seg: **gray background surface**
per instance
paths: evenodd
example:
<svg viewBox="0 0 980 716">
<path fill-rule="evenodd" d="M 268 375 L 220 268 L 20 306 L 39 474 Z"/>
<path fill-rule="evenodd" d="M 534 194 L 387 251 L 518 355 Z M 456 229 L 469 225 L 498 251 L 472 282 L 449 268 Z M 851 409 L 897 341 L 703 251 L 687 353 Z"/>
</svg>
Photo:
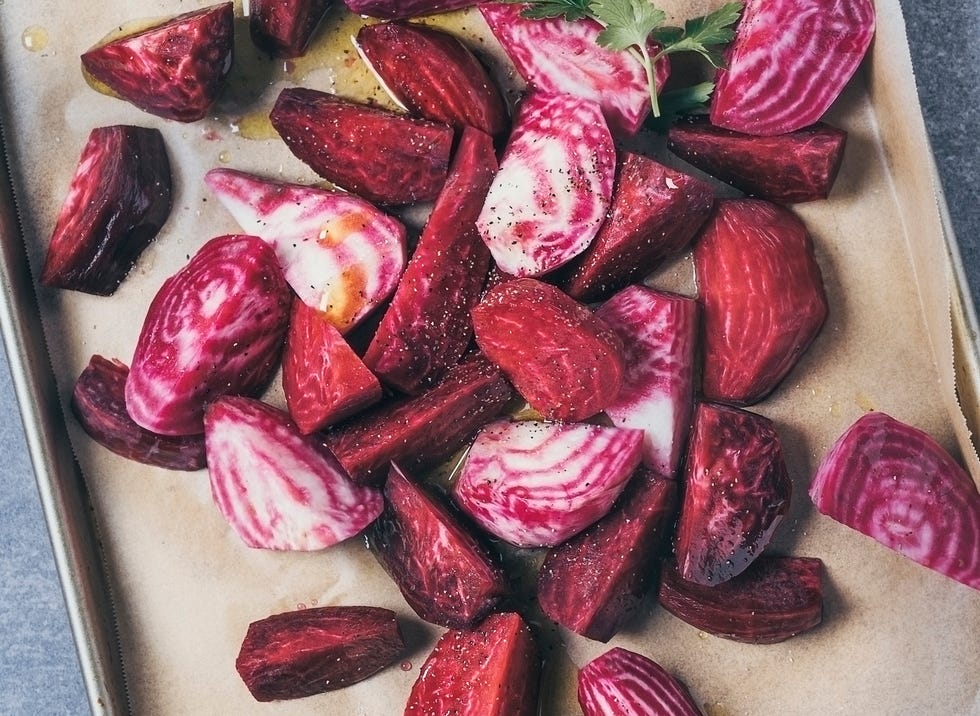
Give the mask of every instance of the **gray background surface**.
<svg viewBox="0 0 980 716">
<path fill-rule="evenodd" d="M 0 424 L 0 587 L 0 714 L 84 714 L 88 710 L 60 589 L 54 567 L 5 357 L 0 353 L 0 414 L 5 416 Z M 945 0 L 940 3 L 919 3 L 903 0 L 914 67 L 923 110 L 975 302 L 980 304 L 980 88 L 980 0 Z"/>
</svg>

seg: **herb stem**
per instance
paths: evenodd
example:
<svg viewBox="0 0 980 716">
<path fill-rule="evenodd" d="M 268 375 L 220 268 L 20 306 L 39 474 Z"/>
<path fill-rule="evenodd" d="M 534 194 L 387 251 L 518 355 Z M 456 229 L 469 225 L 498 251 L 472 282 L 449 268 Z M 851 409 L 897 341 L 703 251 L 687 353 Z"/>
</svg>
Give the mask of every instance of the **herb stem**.
<svg viewBox="0 0 980 716">
<path fill-rule="evenodd" d="M 652 59 L 646 45 L 638 45 L 642 63 L 645 69 L 653 117 L 660 118 L 660 112 L 658 96 L 658 89 L 656 84 L 655 71 L 655 62 L 663 53 L 659 53 Z"/>
</svg>

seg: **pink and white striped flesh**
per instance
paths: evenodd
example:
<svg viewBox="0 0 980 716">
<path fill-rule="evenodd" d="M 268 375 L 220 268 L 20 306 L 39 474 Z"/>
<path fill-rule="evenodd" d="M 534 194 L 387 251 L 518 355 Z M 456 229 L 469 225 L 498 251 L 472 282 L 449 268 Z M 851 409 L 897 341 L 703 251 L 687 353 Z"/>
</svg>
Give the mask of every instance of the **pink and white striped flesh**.
<svg viewBox="0 0 980 716">
<path fill-rule="evenodd" d="M 596 40 L 603 27 L 597 22 L 588 18 L 572 22 L 561 17 L 542 19 L 522 18 L 523 5 L 503 2 L 480 3 L 479 9 L 491 30 L 520 74 L 530 87 L 548 92 L 569 94 L 598 102 L 613 134 L 620 136 L 631 136 L 636 133 L 651 110 L 650 94 L 645 70 L 640 61 L 628 52 L 615 51 L 599 45 Z M 657 63 L 655 80 L 658 88 L 663 87 L 669 75 L 669 62 L 666 57 Z"/>
<path fill-rule="evenodd" d="M 642 431 L 577 423 L 554 423 L 501 420 L 485 426 L 477 436 L 466 458 L 453 491 L 454 500 L 476 523 L 488 532 L 516 546 L 527 547 L 555 546 L 596 522 L 608 513 L 640 462 L 643 436 Z"/>
<path fill-rule="evenodd" d="M 205 416 L 205 443 L 213 500 L 229 524 L 248 547 L 276 550 L 312 551 L 327 548 L 359 533 L 379 516 L 383 509 L 383 497 L 378 489 L 354 484 L 332 454 L 315 438 L 302 435 L 286 413 L 255 399 L 228 396 L 218 399 L 209 406 Z"/>
<path fill-rule="evenodd" d="M 980 493 L 968 473 L 929 434 L 880 412 L 872 412 L 862 416 L 843 433 L 818 466 L 808 494 L 819 511 L 915 561 L 975 589 L 980 590 Z"/>
<path fill-rule="evenodd" d="M 875 9 L 872 0 L 746 0 L 736 35 L 726 54 L 727 68 L 719 72 L 712 98 L 710 118 L 712 124 L 748 134 L 771 136 L 792 132 L 818 121 L 838 96 L 856 70 L 870 45 L 875 30 Z"/>
<path fill-rule="evenodd" d="M 303 302 L 319 311 L 342 333 L 346 333 L 393 293 L 407 261 L 405 229 L 401 223 L 365 200 L 344 192 L 270 181 L 235 170 L 218 168 L 208 172 L 204 180 L 243 230 L 261 238 L 273 246 L 287 281 Z"/>
<path fill-rule="evenodd" d="M 616 164 L 615 147 L 597 102 L 572 96 L 537 91 L 528 95 L 519 108 L 510 139 L 477 221 L 477 228 L 501 271 L 516 277 L 540 276 L 566 263 L 586 249 L 596 235 L 610 205 Z"/>
<path fill-rule="evenodd" d="M 578 679 L 578 700 L 586 716 L 702 716 L 702 712 L 694 701 L 685 685 L 671 675 L 657 663 L 645 656 L 616 646 L 580 668 Z"/>
<path fill-rule="evenodd" d="M 696 299 L 634 285 L 622 290 L 600 306 L 596 313 L 622 340 L 626 370 L 617 399 L 604 410 L 616 426 L 644 430 L 643 463 L 658 473 L 667 476 L 675 476 L 686 440 L 693 408 L 693 377 L 699 313 Z"/>
</svg>

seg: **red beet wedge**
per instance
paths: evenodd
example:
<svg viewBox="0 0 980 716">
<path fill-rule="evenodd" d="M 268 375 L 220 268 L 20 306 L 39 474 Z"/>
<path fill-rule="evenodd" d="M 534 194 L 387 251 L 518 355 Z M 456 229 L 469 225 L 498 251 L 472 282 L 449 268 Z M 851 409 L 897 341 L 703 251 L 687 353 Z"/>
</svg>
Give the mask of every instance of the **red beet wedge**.
<svg viewBox="0 0 980 716">
<path fill-rule="evenodd" d="M 582 667 L 578 676 L 578 700 L 585 716 L 635 715 L 640 716 L 702 716 L 702 712 L 694 701 L 685 685 L 673 677 L 657 663 L 641 654 L 617 647 L 606 652 Z"/>
<path fill-rule="evenodd" d="M 821 462 L 810 486 L 810 496 L 819 511 L 917 562 L 975 589 L 980 589 L 980 495 L 971 477 L 934 439 L 922 431 L 878 411 L 863 416 L 844 432 Z"/>
<path fill-rule="evenodd" d="M 249 7 L 249 29 L 253 43 L 273 56 L 281 58 L 295 58 L 304 54 L 320 22 L 332 4 L 332 0 L 251 0 Z"/>
<path fill-rule="evenodd" d="M 668 149 L 694 166 L 750 195 L 779 203 L 800 203 L 827 198 L 841 165 L 847 133 L 821 122 L 792 132 L 771 137 L 759 137 L 716 127 L 705 121 L 689 121 L 676 124 L 668 131 Z"/>
<path fill-rule="evenodd" d="M 746 0 L 734 41 L 726 52 L 726 69 L 719 72 L 711 104 L 711 122 L 718 126 L 749 134 L 771 136 L 795 131 L 818 121 L 857 69 L 870 44 L 875 29 L 875 10 L 872 0 Z"/>
<path fill-rule="evenodd" d="M 394 611 L 366 606 L 326 606 L 276 614 L 250 624 L 236 660 L 236 668 L 254 698 L 262 702 L 299 698 L 342 688 L 366 679 L 394 662 L 405 649 Z"/>
<path fill-rule="evenodd" d="M 96 128 L 91 131 L 84 147 L 54 228 L 40 280 L 43 285 L 111 296 L 142 252 L 155 237 L 167 219 L 171 209 L 171 172 L 164 141 L 159 130 L 131 126 L 118 125 Z"/>
<path fill-rule="evenodd" d="M 340 421 L 379 401 L 382 397 L 382 388 L 377 378 L 365 365 L 332 324 L 319 312 L 297 298 L 294 302 L 282 360 L 282 381 L 286 403 L 290 414 L 301 432 L 308 434 Z"/>
<path fill-rule="evenodd" d="M 496 168 L 496 161 L 491 137 L 476 129 L 468 128 L 463 130 L 447 181 L 435 205 L 393 298 L 364 356 L 365 363 L 389 385 L 409 394 L 417 394 L 441 378 L 463 355 L 473 338 L 470 309 L 479 301 L 490 265 L 490 256 L 476 229 L 475 221 Z"/>
<path fill-rule="evenodd" d="M 611 512 L 591 527 L 548 552 L 539 574 L 537 588 L 538 602 L 546 615 L 572 631 L 595 640 L 607 642 L 636 611 L 645 595 L 656 582 L 659 557 L 668 545 L 678 507 L 678 484 L 641 467 L 631 479 Z"/>
<path fill-rule="evenodd" d="M 644 430 L 644 464 L 665 476 L 674 478 L 686 443 L 694 401 L 694 367 L 699 315 L 698 303 L 693 299 L 636 285 L 622 290 L 599 307 L 595 315 L 606 322 L 623 342 L 625 371 L 622 387 L 615 400 L 604 409 L 614 425 Z"/>
<path fill-rule="evenodd" d="M 489 614 L 511 590 L 502 569 L 492 558 L 490 554 L 436 496 L 405 474 L 393 464 L 384 487 L 385 511 L 368 533 L 370 544 L 380 562 L 395 581 L 406 600 L 419 616 L 429 622 L 451 628 L 472 628 Z"/>
<path fill-rule="evenodd" d="M 704 585 L 718 585 L 741 573 L 761 554 L 789 507 L 791 484 L 783 457 L 780 439 L 770 419 L 737 408 L 702 403 L 697 406 L 684 473 L 683 501 L 675 538 L 675 551 L 680 574 L 686 579 Z"/>
<path fill-rule="evenodd" d="M 448 125 L 410 117 L 307 88 L 287 88 L 281 92 L 270 115 L 271 123 L 292 152 L 323 178 L 372 202 L 395 205 L 435 199 L 445 182 L 453 139 L 453 129 Z"/>
<path fill-rule="evenodd" d="M 663 261 L 685 249 L 708 217 L 714 200 L 713 191 L 709 184 L 690 175 L 675 171 L 647 157 L 629 152 L 622 152 L 610 210 L 592 244 L 569 265 L 567 276 L 562 279 L 562 286 L 572 296 L 585 302 L 603 298 L 633 282 L 640 281 L 660 266 Z"/>
<path fill-rule="evenodd" d="M 500 270 L 515 276 L 539 276 L 560 267 L 585 250 L 596 234 L 606 214 L 612 194 L 616 159 L 613 141 L 597 103 L 565 94 L 533 92 L 522 101 L 500 164 L 477 222 L 480 232 Z"/>
<path fill-rule="evenodd" d="M 277 367 L 288 323 L 292 294 L 271 248 L 259 238 L 231 234 L 210 240 L 195 254 L 187 265 L 163 283 L 150 305 L 138 339 L 125 390 L 127 411 L 136 423 L 154 432 L 171 435 L 188 435 L 204 432 L 203 415 L 206 405 L 217 396 L 225 394 L 255 395 L 266 387 Z"/>
<path fill-rule="evenodd" d="M 184 436 L 166 436 L 153 433 L 136 424 L 126 412 L 124 393 L 126 379 L 129 373 L 129 368 L 117 360 L 110 360 L 94 354 L 74 385 L 71 402 L 72 411 L 88 435 L 101 445 L 122 456 L 139 462 L 169 469 L 193 471 L 201 469 L 206 465 L 204 435 Z"/>
<path fill-rule="evenodd" d="M 813 243 L 802 221 L 785 208 L 762 200 L 721 200 L 694 248 L 694 262 L 702 306 L 703 354 L 702 392 L 707 399 L 747 406 L 764 398 L 783 380 L 818 334 L 826 318 L 828 307 L 820 268 L 815 259 Z"/>
<path fill-rule="evenodd" d="M 530 405 L 547 418 L 558 420 L 581 420 L 596 414 L 612 403 L 619 393 L 625 368 L 620 339 L 604 321 L 595 317 L 589 309 L 550 285 L 534 279 L 522 278 L 502 282 L 491 288 L 471 313 L 476 340 L 484 354 L 499 366 Z"/>
<path fill-rule="evenodd" d="M 417 470 L 432 467 L 447 459 L 470 439 L 482 425 L 502 414 L 513 397 L 513 391 L 499 370 L 480 355 L 473 355 L 454 367 L 437 385 L 415 397 L 381 404 L 338 426 L 325 436 L 326 443 L 356 482 L 365 483 L 377 482 L 384 478 L 392 461 L 398 462 L 405 470 Z"/>
<path fill-rule="evenodd" d="M 562 17 L 531 19 L 522 17 L 524 6 L 518 3 L 486 2 L 479 5 L 480 12 L 520 74 L 530 87 L 549 92 L 569 94 L 598 102 L 613 134 L 629 136 L 636 133 L 650 111 L 650 94 L 645 69 L 631 53 L 611 50 L 598 44 L 596 40 L 602 28 L 596 21 L 586 18 L 571 22 Z M 656 66 L 656 85 L 661 88 L 669 75 L 669 61 L 664 57 Z"/>
<path fill-rule="evenodd" d="M 758 559 L 743 573 L 720 585 L 704 586 L 683 579 L 672 564 L 665 564 L 661 576 L 659 599 L 661 606 L 685 622 L 707 633 L 736 641 L 760 644 L 781 642 L 818 625 L 822 618 L 822 563 L 819 559 L 800 557 L 779 557 L 765 555 Z"/>
<path fill-rule="evenodd" d="M 115 39 L 91 49 L 81 56 L 82 65 L 87 73 L 121 98 L 154 115 L 183 122 L 192 122 L 203 118 L 223 87 L 233 63 L 233 4 L 228 2 L 182 14 L 140 32 Z"/>
<path fill-rule="evenodd" d="M 390 22 L 364 25 L 357 33 L 356 43 L 358 49 L 394 100 L 416 115 L 453 126 L 458 130 L 465 126 L 472 126 L 491 136 L 501 135 L 509 126 L 507 110 L 499 89 L 477 58 L 459 39 L 445 31 L 419 24 Z"/>
<path fill-rule="evenodd" d="M 318 439 L 302 435 L 286 413 L 255 399 L 225 396 L 210 404 L 205 417 L 207 457 L 213 499 L 229 524 L 249 547 L 266 549 L 307 551 L 324 549 L 359 533 L 381 514 L 384 502 L 380 492 L 372 488 L 353 484 L 337 461 Z"/>
<path fill-rule="evenodd" d="M 452 630 L 442 636 L 425 662 L 413 687 L 404 712 L 405 716 L 445 716 L 449 714 L 491 716 L 533 716 L 538 713 L 538 682 L 540 671 L 540 660 L 531 631 L 517 613 L 492 614 L 473 631 Z"/>
<path fill-rule="evenodd" d="M 585 424 L 570 424 L 501 420 L 488 425 L 480 431 L 469 451 L 453 489 L 453 498 L 457 505 L 486 531 L 512 544 L 523 547 L 554 546 L 583 530 L 608 513 L 640 461 L 642 435 L 640 431 Z"/>
<path fill-rule="evenodd" d="M 345 4 L 352 13 L 376 18 L 400 20 L 466 8 L 476 4 L 476 0 L 344 0 Z"/>
</svg>

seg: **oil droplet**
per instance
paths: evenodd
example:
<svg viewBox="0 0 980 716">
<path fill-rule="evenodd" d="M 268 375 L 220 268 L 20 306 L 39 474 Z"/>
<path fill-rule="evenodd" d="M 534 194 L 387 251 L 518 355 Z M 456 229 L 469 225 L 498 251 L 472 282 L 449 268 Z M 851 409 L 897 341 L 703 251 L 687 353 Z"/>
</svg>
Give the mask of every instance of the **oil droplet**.
<svg viewBox="0 0 980 716">
<path fill-rule="evenodd" d="M 310 603 L 312 607 L 316 607 L 318 604 L 318 600 L 316 599 L 312 599 Z"/>
<path fill-rule="evenodd" d="M 231 158 L 231 154 L 228 150 L 224 150 L 218 153 L 218 161 L 223 164 L 227 164 Z"/>
<path fill-rule="evenodd" d="M 231 125 L 231 131 L 246 139 L 255 140 L 275 139 L 279 136 L 272 124 L 267 112 L 257 112 L 243 116 Z"/>
<path fill-rule="evenodd" d="M 400 667 L 401 670 L 406 672 L 411 670 L 413 667 L 412 661 L 406 660 L 401 662 Z"/>
<path fill-rule="evenodd" d="M 306 608 L 306 607 L 305 603 L 297 603 L 296 608 L 297 610 L 301 610 Z"/>
<path fill-rule="evenodd" d="M 43 51 L 47 47 L 49 39 L 46 29 L 37 25 L 33 25 L 28 27 L 23 31 L 21 40 L 23 45 L 28 51 L 35 52 Z"/>
</svg>

